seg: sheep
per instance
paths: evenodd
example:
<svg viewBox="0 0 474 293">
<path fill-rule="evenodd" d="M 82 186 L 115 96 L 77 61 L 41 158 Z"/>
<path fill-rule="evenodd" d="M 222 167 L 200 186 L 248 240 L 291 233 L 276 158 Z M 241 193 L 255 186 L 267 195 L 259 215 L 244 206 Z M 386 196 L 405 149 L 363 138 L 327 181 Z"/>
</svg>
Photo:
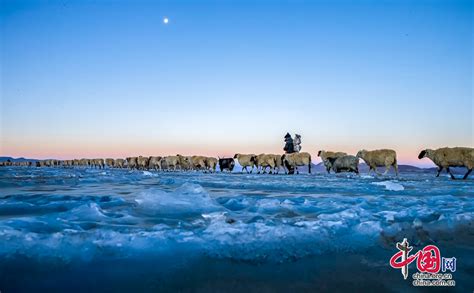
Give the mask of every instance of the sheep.
<svg viewBox="0 0 474 293">
<path fill-rule="evenodd" d="M 162 171 L 169 171 L 169 167 L 167 163 L 167 156 L 164 156 L 160 161 L 160 167 Z"/>
<path fill-rule="evenodd" d="M 331 157 L 329 158 L 332 168 L 335 173 L 339 173 L 342 171 L 354 172 L 357 174 L 359 174 L 358 166 L 359 162 L 359 158 L 355 156 L 349 155 L 345 155 L 347 156 Z"/>
<path fill-rule="evenodd" d="M 218 161 L 216 158 L 211 157 L 207 157 L 206 160 L 206 169 L 207 169 L 211 172 L 215 172 Z"/>
<path fill-rule="evenodd" d="M 362 158 L 369 167 L 369 175 L 372 169 L 376 174 L 380 175 L 376 168 L 385 166 L 386 169 L 383 175 L 387 174 L 392 165 L 395 171 L 397 177 L 398 175 L 398 168 L 396 154 L 395 150 L 388 149 L 384 149 L 369 151 L 363 149 L 357 153 L 356 157 Z"/>
<path fill-rule="evenodd" d="M 148 157 L 139 156 L 137 159 L 137 163 L 138 169 L 143 170 L 144 170 L 148 169 L 148 165 L 149 159 Z"/>
<path fill-rule="evenodd" d="M 177 154 L 177 156 L 179 160 L 179 164 L 180 170 L 190 170 L 192 167 L 191 161 L 191 157 L 187 156 L 183 156 L 179 154 Z"/>
<path fill-rule="evenodd" d="M 260 168 L 262 168 L 262 173 L 265 174 L 266 172 L 266 168 L 269 167 L 270 169 L 268 174 L 272 174 L 272 170 L 274 170 L 276 165 L 276 163 L 274 155 L 270 154 L 260 154 L 255 157 L 254 161 L 256 166 L 257 166 L 257 174 L 260 174 Z"/>
<path fill-rule="evenodd" d="M 296 170 L 297 174 L 299 174 L 297 167 L 300 166 L 308 165 L 308 172 L 311 173 L 311 156 L 309 153 L 305 152 L 300 152 L 302 153 L 294 153 L 284 154 L 281 158 L 281 160 L 283 164 L 288 170 L 291 175 L 291 170 L 294 169 Z"/>
<path fill-rule="evenodd" d="M 124 168 L 125 166 L 125 160 L 123 159 L 115 159 L 114 166 L 114 168 Z"/>
<path fill-rule="evenodd" d="M 157 170 L 155 171 L 161 170 L 161 162 L 160 164 L 162 157 L 160 156 L 150 156 L 148 159 L 148 168 L 150 169 Z"/>
<path fill-rule="evenodd" d="M 218 162 L 221 173 L 227 170 L 228 172 L 232 173 L 233 170 L 235 165 L 235 162 L 233 158 L 220 158 L 220 156 Z"/>
<path fill-rule="evenodd" d="M 325 167 L 326 167 L 327 173 L 330 173 L 330 171 L 332 167 L 331 160 L 329 159 L 333 158 L 335 159 L 339 157 L 345 156 L 348 154 L 344 152 L 336 152 L 320 150 L 318 152 L 318 157 L 321 157 L 321 161 L 322 160 Z"/>
<path fill-rule="evenodd" d="M 84 166 L 86 167 L 90 165 L 91 161 L 92 160 L 88 159 L 82 158 L 84 159 L 80 159 L 79 164 L 80 166 Z"/>
<path fill-rule="evenodd" d="M 243 173 L 244 168 L 247 173 L 251 173 L 252 173 L 253 169 L 256 164 L 255 161 L 257 156 L 254 154 L 244 154 L 236 153 L 233 158 L 237 160 L 242 167 L 241 173 Z M 251 168 L 250 172 L 247 170 L 247 166 Z"/>
<path fill-rule="evenodd" d="M 113 168 L 115 163 L 115 160 L 111 158 L 107 158 L 105 159 L 105 163 L 109 168 Z"/>
<path fill-rule="evenodd" d="M 189 158 L 186 157 L 178 154 L 179 155 L 173 156 L 169 156 L 162 158 L 165 160 L 162 160 L 162 169 L 165 165 L 167 169 L 175 171 L 179 167 L 182 171 L 184 166 L 187 164 L 189 164 Z"/>
<path fill-rule="evenodd" d="M 22 167 L 26 167 L 30 166 L 30 162 L 28 161 L 23 161 L 21 162 L 15 162 L 18 164 L 16 165 Z"/>
<path fill-rule="evenodd" d="M 101 167 L 101 169 L 105 168 L 105 163 L 104 159 L 96 159 L 96 162 L 100 169 Z"/>
<path fill-rule="evenodd" d="M 203 170 L 207 169 L 206 164 L 207 157 L 203 156 L 192 156 L 190 159 L 192 169 Z"/>
<path fill-rule="evenodd" d="M 282 157 L 283 156 L 275 154 L 271 154 L 267 156 L 269 156 L 273 157 L 275 164 L 273 169 L 273 173 L 276 174 L 278 174 L 280 170 L 281 167 L 283 166 Z"/>
<path fill-rule="evenodd" d="M 134 169 L 138 169 L 138 161 L 137 163 L 138 157 L 127 157 L 126 160 L 128 168 L 133 170 Z"/>
<path fill-rule="evenodd" d="M 420 159 L 426 157 L 432 160 L 438 167 L 436 178 L 439 176 L 444 167 L 450 175 L 453 180 L 456 179 L 449 169 L 451 167 L 466 167 L 468 170 L 466 174 L 464 175 L 463 180 L 467 179 L 469 175 L 474 167 L 474 148 L 462 147 L 455 147 L 453 148 L 445 147 L 434 150 L 430 149 L 426 149 L 421 151 L 418 157 Z"/>
<path fill-rule="evenodd" d="M 104 159 L 92 159 L 91 161 L 90 159 L 91 165 L 92 167 L 101 169 L 105 167 Z"/>
</svg>

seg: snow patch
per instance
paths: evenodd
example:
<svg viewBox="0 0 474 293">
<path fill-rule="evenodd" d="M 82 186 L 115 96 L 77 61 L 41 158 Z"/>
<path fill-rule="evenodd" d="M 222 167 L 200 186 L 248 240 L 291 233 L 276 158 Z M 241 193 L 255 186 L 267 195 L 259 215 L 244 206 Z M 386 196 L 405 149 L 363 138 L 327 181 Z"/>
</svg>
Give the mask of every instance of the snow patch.
<svg viewBox="0 0 474 293">
<path fill-rule="evenodd" d="M 382 182 L 375 182 L 371 183 L 371 184 L 379 186 L 384 186 L 386 190 L 395 191 L 402 191 L 404 190 L 404 186 L 398 183 L 391 181 L 384 181 Z"/>
</svg>

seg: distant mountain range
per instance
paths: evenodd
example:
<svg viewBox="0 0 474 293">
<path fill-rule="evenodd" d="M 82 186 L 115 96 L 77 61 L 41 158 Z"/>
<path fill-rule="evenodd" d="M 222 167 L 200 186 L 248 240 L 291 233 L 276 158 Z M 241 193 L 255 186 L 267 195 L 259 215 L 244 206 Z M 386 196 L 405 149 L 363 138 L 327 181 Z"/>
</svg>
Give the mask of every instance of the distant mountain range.
<svg viewBox="0 0 474 293">
<path fill-rule="evenodd" d="M 36 159 L 31 159 L 20 157 L 22 158 L 16 158 L 8 157 L 2 156 L 4 157 L 0 157 L 0 162 L 5 162 L 9 160 L 12 162 L 19 162 L 30 161 L 35 162 L 40 160 Z"/>
</svg>

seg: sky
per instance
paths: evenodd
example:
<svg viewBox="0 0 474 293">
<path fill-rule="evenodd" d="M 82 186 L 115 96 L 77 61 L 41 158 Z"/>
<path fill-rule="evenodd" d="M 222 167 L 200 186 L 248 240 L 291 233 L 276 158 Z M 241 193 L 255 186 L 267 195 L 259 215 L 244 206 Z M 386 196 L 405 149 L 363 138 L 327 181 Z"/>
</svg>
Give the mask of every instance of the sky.
<svg viewBox="0 0 474 293">
<path fill-rule="evenodd" d="M 38 158 L 124 157 L 132 155 L 168 155 L 172 154 L 226 156 L 236 153 L 282 153 L 284 134 L 302 134 L 302 151 L 310 152 L 316 160 L 319 149 L 356 153 L 360 149 L 392 148 L 397 151 L 399 162 L 431 167 L 431 162 L 416 159 L 421 149 L 449 146 L 473 146 L 473 5 L 471 1 L 199 1 L 70 1 L 18 1 L 0 0 L 1 97 L 0 102 L 0 156 Z"/>
</svg>

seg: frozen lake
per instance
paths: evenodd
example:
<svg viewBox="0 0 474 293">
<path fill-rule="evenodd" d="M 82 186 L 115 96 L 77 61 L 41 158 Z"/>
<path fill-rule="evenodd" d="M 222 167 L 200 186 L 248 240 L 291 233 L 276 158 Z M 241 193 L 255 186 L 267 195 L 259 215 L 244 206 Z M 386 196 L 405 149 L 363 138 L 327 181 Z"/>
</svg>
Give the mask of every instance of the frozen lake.
<svg viewBox="0 0 474 293">
<path fill-rule="evenodd" d="M 131 290 L 230 291 L 234 290 L 267 291 L 353 289 L 409 291 L 414 289 L 408 280 L 404 281 L 399 271 L 389 267 L 389 258 L 396 252 L 395 243 L 406 237 L 417 250 L 428 244 L 437 244 L 443 255 L 458 258 L 458 271 L 452 275 L 457 283 L 455 290 L 472 291 L 474 267 L 474 179 L 450 181 L 444 174 L 438 178 L 426 173 L 403 173 L 398 177 L 314 174 L 310 175 L 205 174 L 198 172 L 150 172 L 146 171 L 2 167 L 0 174 L 0 291 L 59 290 L 100 288 L 112 290 Z"/>
</svg>

